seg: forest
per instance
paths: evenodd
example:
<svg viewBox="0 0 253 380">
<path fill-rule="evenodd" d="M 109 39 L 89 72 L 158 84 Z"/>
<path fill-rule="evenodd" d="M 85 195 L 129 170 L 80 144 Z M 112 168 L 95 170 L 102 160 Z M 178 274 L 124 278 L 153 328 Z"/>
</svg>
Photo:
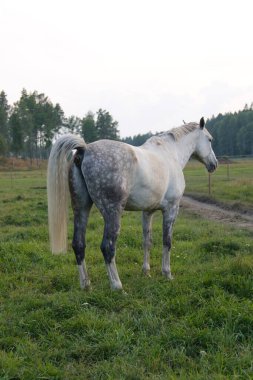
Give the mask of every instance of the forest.
<svg viewBox="0 0 253 380">
<path fill-rule="evenodd" d="M 69 117 L 65 116 L 64 112 L 59 104 L 54 105 L 46 95 L 36 91 L 29 93 L 23 88 L 19 101 L 10 106 L 5 92 L 1 90 L 0 97 L 0 155 L 5 156 L 13 156 L 25 158 L 48 158 L 50 148 L 54 140 L 60 135 L 66 133 L 77 133 L 81 135 L 87 143 L 100 139 L 119 139 L 118 122 L 114 120 L 108 111 L 100 109 L 95 114 L 89 111 L 83 118 L 79 118 L 73 115 Z"/>
<path fill-rule="evenodd" d="M 238 112 L 232 113 L 227 113 L 224 115 L 220 114 L 217 116 L 207 120 L 206 126 L 209 131 L 213 137 L 213 141 L 212 145 L 215 152 L 217 156 L 242 156 L 253 155 L 253 102 L 250 107 L 246 104 L 243 110 Z"/>
<path fill-rule="evenodd" d="M 253 155 L 253 102 L 250 107 L 246 104 L 243 110 L 238 112 L 222 114 L 220 113 L 217 117 L 213 116 L 209 119 L 206 120 L 206 127 L 213 137 L 212 147 L 217 156 L 248 156 Z M 152 136 L 151 132 L 146 134 L 123 138 L 123 141 L 133 145 L 138 146 L 144 143 L 146 139 Z"/>
<path fill-rule="evenodd" d="M 5 156 L 13 156 L 27 158 L 47 158 L 52 144 L 55 138 L 64 133 L 77 133 L 81 135 L 87 143 L 102 139 L 111 139 L 120 140 L 119 123 L 113 119 L 112 115 L 106 110 L 100 109 L 95 113 L 88 111 L 82 119 L 73 115 L 66 117 L 62 108 L 57 102 L 55 106 L 45 94 L 36 91 L 29 93 L 23 89 L 19 100 L 10 106 L 5 91 L 0 91 L 0 155 Z M 237 112 L 231 113 L 220 114 L 207 119 L 206 126 L 213 137 L 213 147 L 217 156 L 238 156 L 253 155 L 253 103 L 249 106 L 246 104 L 243 110 Z M 139 134 L 121 139 L 121 141 L 137 146 L 141 145 L 152 135 L 151 131 L 144 134 Z"/>
</svg>

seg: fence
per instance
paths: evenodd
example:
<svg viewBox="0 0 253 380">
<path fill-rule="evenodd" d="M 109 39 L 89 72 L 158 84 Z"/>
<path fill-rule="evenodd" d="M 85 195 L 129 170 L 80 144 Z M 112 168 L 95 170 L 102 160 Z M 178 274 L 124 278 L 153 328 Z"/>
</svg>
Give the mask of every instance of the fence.
<svg viewBox="0 0 253 380">
<path fill-rule="evenodd" d="M 228 192 L 232 193 L 234 187 L 239 192 L 241 188 L 242 193 L 253 192 L 253 156 L 234 156 L 232 157 L 218 157 L 219 163 L 218 169 L 212 174 L 207 173 L 207 172 L 203 165 L 192 159 L 185 168 L 186 188 L 186 193 L 191 193 L 202 194 L 211 196 L 216 195 L 222 196 L 222 194 Z"/>
<path fill-rule="evenodd" d="M 232 193 L 233 188 L 237 190 L 237 194 L 234 199 L 238 199 L 238 194 L 247 198 L 249 194 L 253 193 L 253 156 L 235 156 L 231 157 L 218 157 L 219 163 L 218 169 L 212 174 L 208 174 L 204 166 L 197 161 L 191 159 L 184 170 L 186 182 L 186 193 L 191 194 L 200 194 L 210 196 L 219 196 L 221 199 L 224 194 L 228 192 Z M 26 160 L 14 158 L 0 158 L 0 172 L 6 172 L 6 176 L 10 176 L 13 181 L 17 176 L 17 172 L 22 171 L 40 170 L 41 176 L 45 176 L 45 172 L 47 165 L 47 160 Z"/>
<path fill-rule="evenodd" d="M 43 169 L 47 167 L 47 160 L 35 158 L 33 159 L 29 158 L 25 159 L 23 158 L 9 157 L 0 157 L 0 171 L 5 171 L 12 172 L 22 170 L 34 170 Z"/>
</svg>

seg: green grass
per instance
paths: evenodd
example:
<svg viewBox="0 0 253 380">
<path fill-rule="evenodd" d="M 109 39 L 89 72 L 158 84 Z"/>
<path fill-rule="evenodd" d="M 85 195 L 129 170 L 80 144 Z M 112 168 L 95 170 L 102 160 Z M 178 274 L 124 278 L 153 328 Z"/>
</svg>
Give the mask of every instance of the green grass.
<svg viewBox="0 0 253 380">
<path fill-rule="evenodd" d="M 186 193 L 200 198 L 207 197 L 215 201 L 222 202 L 229 205 L 231 207 L 244 209 L 253 211 L 253 160 L 233 160 L 228 169 L 227 164 L 220 164 L 215 172 L 211 176 L 211 195 L 208 194 L 208 174 L 204 166 L 196 161 L 190 161 L 185 169 L 186 187 Z"/>
<path fill-rule="evenodd" d="M 142 258 L 141 215 L 137 213 L 125 213 L 122 219 L 122 228 L 118 243 L 117 265 L 126 294 L 111 291 L 99 247 L 103 229 L 102 219 L 97 210 L 93 209 L 87 232 L 87 265 L 93 288 L 90 292 L 81 291 L 73 253 L 70 248 L 68 255 L 54 256 L 50 253 L 48 245 L 45 173 L 35 172 L 16 172 L 11 176 L 7 173 L 0 173 L 0 233 L 0 380 L 53 379 L 126 379 L 130 380 L 163 379 L 253 379 L 253 280 L 253 252 L 252 233 L 215 224 L 181 212 L 175 225 L 172 255 L 172 269 L 176 280 L 169 282 L 160 276 L 161 256 L 161 217 L 159 213 L 154 217 L 154 244 L 151 256 L 152 278 L 145 278 L 141 273 Z M 69 244 L 73 227 L 70 221 L 69 230 Z"/>
</svg>

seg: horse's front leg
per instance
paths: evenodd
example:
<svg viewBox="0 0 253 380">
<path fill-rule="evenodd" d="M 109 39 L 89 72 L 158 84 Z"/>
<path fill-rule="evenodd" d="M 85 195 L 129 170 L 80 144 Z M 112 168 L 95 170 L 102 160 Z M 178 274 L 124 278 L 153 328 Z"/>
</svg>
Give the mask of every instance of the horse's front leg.
<svg viewBox="0 0 253 380">
<path fill-rule="evenodd" d="M 172 242 L 172 233 L 173 225 L 177 216 L 179 208 L 179 203 L 175 204 L 174 204 L 167 209 L 163 211 L 163 245 L 162 266 L 162 273 L 165 277 L 169 279 L 173 279 L 173 277 L 171 273 L 170 260 L 170 253 Z"/>
<path fill-rule="evenodd" d="M 149 212 L 144 211 L 142 215 L 143 238 L 144 259 L 142 269 L 144 274 L 148 276 L 149 276 L 150 270 L 150 250 L 152 243 L 152 227 L 153 211 Z"/>
</svg>

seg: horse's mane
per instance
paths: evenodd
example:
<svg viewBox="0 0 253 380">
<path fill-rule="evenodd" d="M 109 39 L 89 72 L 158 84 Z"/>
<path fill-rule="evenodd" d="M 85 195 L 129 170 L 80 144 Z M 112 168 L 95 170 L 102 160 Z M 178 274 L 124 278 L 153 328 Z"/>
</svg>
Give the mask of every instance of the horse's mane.
<svg viewBox="0 0 253 380">
<path fill-rule="evenodd" d="M 184 136 L 196 130 L 200 127 L 199 123 L 194 122 L 190 122 L 181 126 L 172 128 L 171 130 L 164 132 L 162 132 L 149 138 L 146 142 L 148 142 L 152 143 L 157 141 L 157 139 L 162 138 L 172 137 L 174 141 L 178 141 L 179 140 Z M 204 127 L 205 132 L 210 138 L 212 137 L 205 127 Z"/>
<path fill-rule="evenodd" d="M 159 134 L 160 137 L 164 137 L 168 136 L 168 135 L 173 137 L 175 141 L 177 141 L 184 136 L 195 130 L 199 128 L 199 124 L 194 122 L 191 122 L 178 127 L 176 127 L 166 132 Z"/>
</svg>

